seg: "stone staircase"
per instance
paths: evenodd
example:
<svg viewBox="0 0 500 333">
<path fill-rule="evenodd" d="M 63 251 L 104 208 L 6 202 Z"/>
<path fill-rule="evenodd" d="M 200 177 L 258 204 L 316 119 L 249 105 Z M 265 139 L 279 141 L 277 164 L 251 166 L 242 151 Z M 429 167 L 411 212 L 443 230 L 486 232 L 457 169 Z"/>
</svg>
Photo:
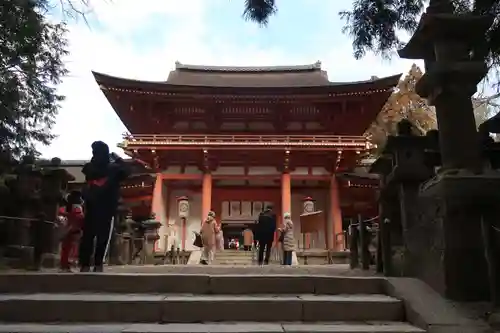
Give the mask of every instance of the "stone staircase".
<svg viewBox="0 0 500 333">
<path fill-rule="evenodd" d="M 257 256 L 252 251 L 232 250 L 225 250 L 216 253 L 215 258 L 213 264 L 218 265 L 229 265 L 233 266 L 240 265 L 253 265 L 253 256 Z"/>
<path fill-rule="evenodd" d="M 52 333 L 97 332 L 101 333 L 134 332 L 213 332 L 263 332 L 272 333 L 283 332 L 380 333 L 384 332 L 411 333 L 426 332 L 405 322 L 405 305 L 402 300 L 386 295 L 386 280 L 374 277 L 364 277 L 286 274 L 296 268 L 277 268 L 272 269 L 283 274 L 259 274 L 259 267 L 248 267 L 247 274 L 214 274 L 219 268 L 211 268 L 204 271 L 200 268 L 190 268 L 191 274 L 173 273 L 171 268 L 162 274 L 125 273 L 77 274 L 39 273 L 0 273 L 0 332 L 25 332 Z"/>
</svg>

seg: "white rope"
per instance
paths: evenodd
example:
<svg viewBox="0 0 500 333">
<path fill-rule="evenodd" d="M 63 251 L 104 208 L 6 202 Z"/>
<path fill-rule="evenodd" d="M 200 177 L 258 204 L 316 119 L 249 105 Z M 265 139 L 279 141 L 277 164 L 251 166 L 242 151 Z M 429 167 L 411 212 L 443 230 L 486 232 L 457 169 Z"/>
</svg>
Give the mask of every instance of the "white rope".
<svg viewBox="0 0 500 333">
<path fill-rule="evenodd" d="M 103 258 L 104 257 L 105 259 L 108 253 L 109 248 L 111 240 L 114 227 L 114 222 L 115 218 L 113 217 L 111 220 L 110 225 L 110 229 L 108 234 L 108 238 L 104 254 Z"/>
<path fill-rule="evenodd" d="M 41 220 L 37 218 L 25 218 L 21 217 L 7 216 L 0 216 L 0 219 L 9 219 L 13 220 L 28 221 L 41 221 L 45 223 L 53 224 L 57 224 L 55 222 L 46 220 Z"/>
</svg>

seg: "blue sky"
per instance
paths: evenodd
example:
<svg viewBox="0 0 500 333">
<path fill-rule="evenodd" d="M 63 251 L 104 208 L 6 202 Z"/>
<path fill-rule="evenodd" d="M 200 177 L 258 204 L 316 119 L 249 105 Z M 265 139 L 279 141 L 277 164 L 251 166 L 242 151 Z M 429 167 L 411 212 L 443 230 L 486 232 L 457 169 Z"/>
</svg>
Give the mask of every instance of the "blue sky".
<svg viewBox="0 0 500 333">
<path fill-rule="evenodd" d="M 83 20 L 69 21 L 70 54 L 66 61 L 70 74 L 59 88 L 67 98 L 60 111 L 54 131 L 59 136 L 50 147 L 40 147 L 43 157 L 57 156 L 64 159 L 87 159 L 90 154 L 90 144 L 96 140 L 104 140 L 113 148 L 120 141 L 125 129 L 100 91 L 91 74 L 91 70 L 129 78 L 149 80 L 165 80 L 177 61 L 188 64 L 245 66 L 310 64 L 320 60 L 331 81 L 351 81 L 368 79 L 374 75 L 381 77 L 408 71 L 413 62 L 395 57 L 389 62 L 371 54 L 360 60 L 353 59 L 350 38 L 341 32 L 344 23 L 339 19 L 338 12 L 349 7 L 352 1 L 314 0 L 295 0 L 279 1 L 279 11 L 271 20 L 269 26 L 263 28 L 242 19 L 243 0 L 92 0 L 93 11 L 88 16 L 89 26 Z"/>
</svg>

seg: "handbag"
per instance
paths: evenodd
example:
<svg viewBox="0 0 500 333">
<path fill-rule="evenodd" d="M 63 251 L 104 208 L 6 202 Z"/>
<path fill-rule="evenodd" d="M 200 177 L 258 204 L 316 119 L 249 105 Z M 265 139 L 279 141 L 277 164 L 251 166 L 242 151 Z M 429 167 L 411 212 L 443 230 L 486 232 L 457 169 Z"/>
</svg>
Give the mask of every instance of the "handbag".
<svg viewBox="0 0 500 333">
<path fill-rule="evenodd" d="M 195 236 L 195 238 L 193 244 L 195 246 L 200 248 L 203 247 L 203 243 L 202 238 L 200 233 L 196 232 L 194 232 Z"/>
<path fill-rule="evenodd" d="M 278 241 L 282 243 L 284 242 L 285 232 L 281 231 L 279 236 Z"/>
</svg>

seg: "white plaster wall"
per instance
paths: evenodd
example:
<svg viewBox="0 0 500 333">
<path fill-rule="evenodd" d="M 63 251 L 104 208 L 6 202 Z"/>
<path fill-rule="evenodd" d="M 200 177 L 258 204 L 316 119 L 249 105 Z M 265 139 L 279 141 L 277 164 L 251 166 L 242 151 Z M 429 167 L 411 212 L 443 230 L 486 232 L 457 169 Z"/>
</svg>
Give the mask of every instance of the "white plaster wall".
<svg viewBox="0 0 500 333">
<path fill-rule="evenodd" d="M 279 174 L 279 173 L 276 167 L 271 167 L 261 166 L 259 167 L 249 167 L 248 174 L 251 175 L 272 175 Z"/>
<path fill-rule="evenodd" d="M 289 173 L 292 175 L 307 175 L 308 173 L 308 168 L 306 167 L 297 167 L 296 169 Z"/>
<path fill-rule="evenodd" d="M 329 175 L 330 173 L 323 167 L 313 167 L 312 170 L 312 174 L 315 175 Z"/>
<path fill-rule="evenodd" d="M 220 166 L 222 167 L 218 167 L 215 171 L 212 172 L 213 175 L 244 175 L 245 173 L 245 168 L 243 167 L 238 167 L 224 166 Z"/>
<path fill-rule="evenodd" d="M 161 173 L 166 174 L 177 174 L 181 173 L 181 167 L 179 166 L 170 166 Z"/>
<path fill-rule="evenodd" d="M 200 174 L 203 172 L 196 166 L 186 166 L 185 170 L 185 174 Z"/>
<path fill-rule="evenodd" d="M 182 225 L 178 215 L 177 198 L 181 196 L 187 196 L 189 199 L 190 209 L 186 224 L 186 250 L 192 250 L 196 248 L 193 245 L 194 238 L 193 233 L 194 231 L 199 232 L 201 225 L 201 194 L 197 193 L 190 193 L 180 190 L 175 190 L 170 193 L 169 213 L 168 220 L 169 225 L 175 226 L 176 234 L 174 235 L 176 242 L 180 247 L 182 244 Z"/>
</svg>

